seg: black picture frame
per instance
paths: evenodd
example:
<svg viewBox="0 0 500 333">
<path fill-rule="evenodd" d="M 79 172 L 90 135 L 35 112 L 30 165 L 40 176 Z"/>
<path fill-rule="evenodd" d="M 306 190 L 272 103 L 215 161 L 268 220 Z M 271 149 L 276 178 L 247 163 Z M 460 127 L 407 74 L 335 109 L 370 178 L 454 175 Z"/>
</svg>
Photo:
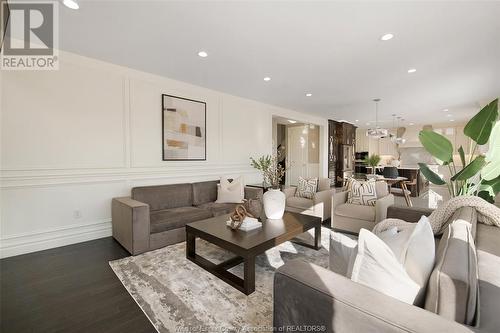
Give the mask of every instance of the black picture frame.
<svg viewBox="0 0 500 333">
<path fill-rule="evenodd" d="M 207 125 L 206 102 L 196 100 L 168 94 L 162 94 L 161 97 L 162 111 L 161 109 L 162 115 L 162 121 L 161 125 L 162 129 L 162 161 L 206 161 L 207 155 Z M 204 115 L 203 113 L 205 130 L 204 137 L 204 154 L 203 158 L 169 158 L 165 156 L 165 113 L 167 109 L 165 105 L 165 97 L 183 100 L 186 101 L 203 104 Z"/>
</svg>

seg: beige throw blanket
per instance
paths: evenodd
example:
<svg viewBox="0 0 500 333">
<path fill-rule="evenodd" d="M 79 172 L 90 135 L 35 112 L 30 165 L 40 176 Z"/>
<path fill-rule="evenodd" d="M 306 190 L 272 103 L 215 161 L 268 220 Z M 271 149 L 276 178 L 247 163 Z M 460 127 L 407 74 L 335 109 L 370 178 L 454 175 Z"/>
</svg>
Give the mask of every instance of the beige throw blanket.
<svg viewBox="0 0 500 333">
<path fill-rule="evenodd" d="M 494 225 L 500 228 L 500 208 L 490 203 L 479 197 L 473 196 L 459 196 L 451 199 L 444 203 L 431 213 L 429 219 L 433 232 L 437 235 L 442 234 L 450 222 L 449 221 L 450 217 L 454 214 L 457 209 L 464 207 L 471 207 L 475 209 L 478 215 L 478 222 L 490 225 Z M 408 222 L 397 219 L 386 219 L 377 224 L 373 229 L 373 233 L 377 234 L 391 227 L 395 226 L 403 228 L 408 226 Z"/>
</svg>

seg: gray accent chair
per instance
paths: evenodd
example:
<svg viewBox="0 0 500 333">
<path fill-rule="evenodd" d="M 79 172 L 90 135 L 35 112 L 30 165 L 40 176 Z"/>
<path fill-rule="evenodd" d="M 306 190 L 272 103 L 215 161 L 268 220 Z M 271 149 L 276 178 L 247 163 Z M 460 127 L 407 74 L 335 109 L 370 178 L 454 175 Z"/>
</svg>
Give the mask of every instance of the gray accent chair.
<svg viewBox="0 0 500 333">
<path fill-rule="evenodd" d="M 425 306 L 419 307 L 402 302 L 363 285 L 353 282 L 348 278 L 322 267 L 298 260 L 290 261 L 278 269 L 274 278 L 274 327 L 296 327 L 307 325 L 325 326 L 325 332 L 442 332 L 450 333 L 463 332 L 498 332 L 500 327 L 500 228 L 479 223 L 474 209 L 466 207 L 456 211 L 449 221 L 449 226 L 444 234 L 436 238 L 437 249 L 435 266 L 430 276 L 426 292 Z M 388 210 L 388 217 L 404 219 L 409 222 L 417 222 L 422 215 L 429 215 L 432 210 L 391 206 Z"/>
<path fill-rule="evenodd" d="M 327 178 L 319 178 L 318 190 L 312 199 L 309 199 L 295 196 L 297 188 L 295 187 L 291 187 L 283 189 L 286 197 L 286 211 L 294 212 L 312 216 L 320 217 L 324 221 L 330 217 L 331 211 L 331 204 L 334 191 L 330 186 L 331 181 Z"/>
<path fill-rule="evenodd" d="M 218 181 L 207 181 L 205 182 L 138 187 L 133 188 L 131 197 L 113 198 L 112 203 L 112 233 L 114 238 L 133 255 L 142 253 L 169 245 L 185 241 L 185 224 L 221 215 L 231 213 L 237 204 L 229 203 L 216 203 L 217 197 L 217 187 Z M 245 199 L 262 199 L 262 189 L 249 187 L 245 187 Z"/>
<path fill-rule="evenodd" d="M 370 206 L 347 203 L 348 195 L 348 191 L 342 191 L 334 194 L 331 209 L 331 225 L 333 229 L 357 234 L 362 227 L 371 231 L 377 223 L 386 218 L 388 207 L 394 204 L 394 195 L 389 193 L 387 183 L 382 181 L 377 181 L 376 186 L 377 200 L 375 206 Z"/>
</svg>

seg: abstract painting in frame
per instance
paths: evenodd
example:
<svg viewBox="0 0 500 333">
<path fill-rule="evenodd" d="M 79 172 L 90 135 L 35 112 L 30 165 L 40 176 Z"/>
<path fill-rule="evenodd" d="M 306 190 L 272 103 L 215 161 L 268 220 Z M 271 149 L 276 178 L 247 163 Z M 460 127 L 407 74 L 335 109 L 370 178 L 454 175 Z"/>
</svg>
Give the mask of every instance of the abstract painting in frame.
<svg viewBox="0 0 500 333">
<path fill-rule="evenodd" d="M 206 103 L 199 101 L 163 94 L 162 95 L 162 137 L 163 161 L 181 161 L 206 160 Z"/>
</svg>

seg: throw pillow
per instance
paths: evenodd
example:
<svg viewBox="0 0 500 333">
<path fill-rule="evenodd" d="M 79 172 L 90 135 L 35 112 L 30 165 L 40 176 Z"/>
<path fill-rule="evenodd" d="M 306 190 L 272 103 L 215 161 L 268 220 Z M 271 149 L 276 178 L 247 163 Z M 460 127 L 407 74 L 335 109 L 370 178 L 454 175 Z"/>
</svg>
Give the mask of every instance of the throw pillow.
<svg viewBox="0 0 500 333">
<path fill-rule="evenodd" d="M 361 229 L 359 234 L 358 245 L 358 251 L 354 263 L 351 278 L 351 280 L 367 286 L 387 295 L 412 305 L 420 289 L 419 285 L 413 281 L 387 244 L 371 232 L 365 229 Z"/>
<path fill-rule="evenodd" d="M 318 178 L 313 178 L 305 179 L 299 176 L 297 189 L 295 193 L 295 196 L 309 199 L 312 199 L 317 191 L 318 183 Z"/>
<path fill-rule="evenodd" d="M 349 185 L 348 198 L 347 203 L 363 205 L 375 206 L 377 199 L 377 195 L 376 190 L 375 181 L 370 181 L 362 182 L 352 179 Z"/>
<path fill-rule="evenodd" d="M 422 306 L 424 301 L 426 289 L 429 277 L 433 269 L 435 260 L 435 241 L 432 229 L 427 216 L 422 216 L 416 225 L 411 224 L 392 237 L 388 237 L 384 239 L 385 243 L 389 246 L 398 260 L 404 267 L 406 271 L 413 281 L 418 284 L 420 288 L 415 300 L 415 305 Z"/>
<path fill-rule="evenodd" d="M 220 183 L 217 188 L 217 198 L 216 203 L 242 203 L 244 198 L 244 189 L 243 178 L 241 176 L 230 182 L 227 177 L 221 177 Z"/>
<path fill-rule="evenodd" d="M 352 236 L 347 235 L 338 232 L 332 231 L 330 236 L 329 269 L 343 276 L 350 278 L 352 274 L 352 270 L 358 249 L 357 250 L 358 241 Z M 378 237 L 382 239 L 391 237 L 397 234 L 397 227 L 393 227 L 380 233 Z"/>
<path fill-rule="evenodd" d="M 357 252 L 357 240 L 353 239 L 346 235 L 338 232 L 332 231 L 330 235 L 329 269 L 338 274 L 348 277 L 350 277 L 349 273 L 352 271 L 352 265 Z"/>
</svg>

